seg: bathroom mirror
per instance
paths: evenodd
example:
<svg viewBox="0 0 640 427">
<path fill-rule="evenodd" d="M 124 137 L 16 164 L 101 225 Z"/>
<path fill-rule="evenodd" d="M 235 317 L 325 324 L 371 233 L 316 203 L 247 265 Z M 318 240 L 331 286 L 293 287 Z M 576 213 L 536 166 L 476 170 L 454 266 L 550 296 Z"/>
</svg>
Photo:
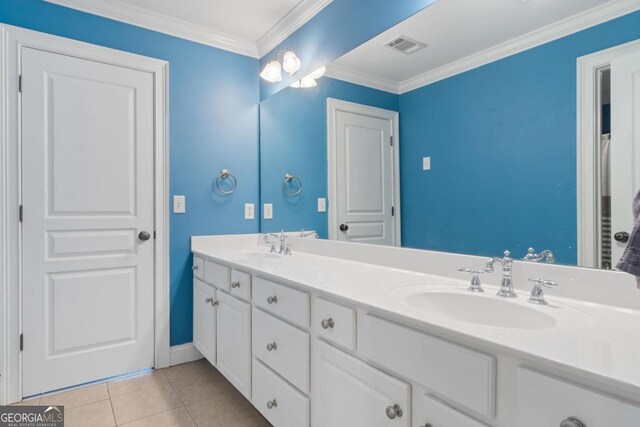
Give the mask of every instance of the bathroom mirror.
<svg viewBox="0 0 640 427">
<path fill-rule="evenodd" d="M 260 106 L 261 196 L 263 207 L 262 232 L 316 230 L 319 237 L 497 257 L 507 248 L 515 259 L 524 257 L 529 247 L 552 250 L 556 263 L 610 269 L 619 259 L 633 225 L 632 200 L 640 185 L 640 128 L 640 11 L 613 17 L 607 13 L 608 0 L 531 1 L 493 0 L 441 0 L 327 65 L 325 75 L 315 80 L 315 87 L 289 87 L 264 100 Z M 271 204 L 272 219 L 264 219 L 264 204 Z M 289 174 L 299 180 L 287 182 Z"/>
</svg>

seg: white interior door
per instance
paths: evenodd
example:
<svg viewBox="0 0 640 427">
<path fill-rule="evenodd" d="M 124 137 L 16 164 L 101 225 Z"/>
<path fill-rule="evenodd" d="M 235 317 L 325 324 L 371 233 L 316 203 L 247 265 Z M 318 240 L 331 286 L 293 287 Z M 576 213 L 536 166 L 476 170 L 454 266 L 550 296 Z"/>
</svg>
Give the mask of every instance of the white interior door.
<svg viewBox="0 0 640 427">
<path fill-rule="evenodd" d="M 22 201 L 24 210 L 23 229 L 23 395 L 27 396 L 150 367 L 154 364 L 154 201 L 153 195 L 154 121 L 154 81 L 151 73 L 24 47 L 21 52 L 22 70 Z"/>
<path fill-rule="evenodd" d="M 338 240 L 372 244 L 395 245 L 394 205 L 394 169 L 392 139 L 394 124 L 392 118 L 384 118 L 344 111 L 337 111 L 335 115 L 335 153 L 336 193 L 334 202 L 336 213 L 336 235 Z"/>
<path fill-rule="evenodd" d="M 611 140 L 611 224 L 614 237 L 612 244 L 612 260 L 614 265 L 618 262 L 626 246 L 626 242 L 616 233 L 631 233 L 634 223 L 632 206 L 634 198 L 640 187 L 640 50 L 630 54 L 614 58 L 611 63 L 611 125 L 612 129 Z"/>
</svg>

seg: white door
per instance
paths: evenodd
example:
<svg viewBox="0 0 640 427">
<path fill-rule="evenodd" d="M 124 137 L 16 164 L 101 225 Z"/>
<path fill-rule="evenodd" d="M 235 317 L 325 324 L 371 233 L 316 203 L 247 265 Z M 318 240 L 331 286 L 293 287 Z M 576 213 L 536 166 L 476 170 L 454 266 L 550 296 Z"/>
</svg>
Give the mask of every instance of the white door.
<svg viewBox="0 0 640 427">
<path fill-rule="evenodd" d="M 611 63 L 611 125 L 612 129 L 611 140 L 611 225 L 614 238 L 612 242 L 612 260 L 614 265 L 618 262 L 626 246 L 626 242 L 619 233 L 631 233 L 634 223 L 632 206 L 634 198 L 640 187 L 640 50 L 630 54 L 613 59 Z"/>
<path fill-rule="evenodd" d="M 329 201 L 335 204 L 336 216 L 335 232 L 338 240 L 363 243 L 390 245 L 396 245 L 394 217 L 394 165 L 392 139 L 394 124 L 392 119 L 345 111 L 337 111 L 335 115 L 335 161 L 336 189 L 335 200 Z"/>
<path fill-rule="evenodd" d="M 315 340 L 312 387 L 313 391 L 312 425 L 319 427 L 347 426 L 352 427 L 407 427 L 411 426 L 410 386 L 321 341 Z"/>
<path fill-rule="evenodd" d="M 151 367 L 154 363 L 154 235 L 153 160 L 154 155 L 153 74 L 36 49 L 22 48 L 22 144 L 23 264 L 23 396 L 30 395 Z"/>
<path fill-rule="evenodd" d="M 218 292 L 217 325 L 217 369 L 246 397 L 250 400 L 251 368 L 251 305 L 241 301 L 222 292 Z"/>
<path fill-rule="evenodd" d="M 217 354 L 216 345 L 216 333 L 217 329 L 216 322 L 216 313 L 218 303 L 216 299 L 216 289 L 213 287 L 194 277 L 193 302 L 193 344 L 210 363 L 215 366 Z"/>
</svg>

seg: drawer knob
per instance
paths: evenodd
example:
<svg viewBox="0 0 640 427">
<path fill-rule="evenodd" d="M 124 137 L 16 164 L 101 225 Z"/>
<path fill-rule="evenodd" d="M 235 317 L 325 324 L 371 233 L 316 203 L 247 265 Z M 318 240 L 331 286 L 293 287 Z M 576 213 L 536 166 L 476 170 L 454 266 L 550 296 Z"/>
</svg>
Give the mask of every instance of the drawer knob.
<svg viewBox="0 0 640 427">
<path fill-rule="evenodd" d="M 277 345 L 274 341 L 273 343 L 268 343 L 266 347 L 268 351 L 269 351 L 277 350 Z"/>
<path fill-rule="evenodd" d="M 278 302 L 277 296 L 271 296 L 267 298 L 267 302 L 270 304 L 273 304 Z"/>
<path fill-rule="evenodd" d="M 586 424 L 579 419 L 575 417 L 568 417 L 568 418 L 564 420 L 560 423 L 560 427 L 587 427 Z"/>
<path fill-rule="evenodd" d="M 192 267 L 192 271 L 195 271 L 199 269 L 198 265 L 193 265 Z"/>
<path fill-rule="evenodd" d="M 209 303 L 214 307 L 218 306 L 219 302 L 213 298 L 211 297 L 207 297 L 205 300 L 206 303 Z"/>
<path fill-rule="evenodd" d="M 240 283 L 239 281 L 235 281 L 231 283 L 231 288 L 238 288 L 240 287 Z"/>
<path fill-rule="evenodd" d="M 269 409 L 273 409 L 271 408 L 277 407 L 277 403 L 276 399 L 273 399 L 267 402 L 267 408 Z"/>
<path fill-rule="evenodd" d="M 420 427 L 433 427 L 431 423 L 427 423 L 422 426 Z"/>
<path fill-rule="evenodd" d="M 403 413 L 403 412 L 399 405 L 397 404 L 396 404 L 392 406 L 388 406 L 386 409 L 386 414 L 389 419 L 394 419 L 397 417 L 402 417 Z"/>
<path fill-rule="evenodd" d="M 323 329 L 327 329 L 332 328 L 335 326 L 335 323 L 333 319 L 331 318 L 327 319 L 323 319 L 321 322 L 321 326 Z"/>
</svg>

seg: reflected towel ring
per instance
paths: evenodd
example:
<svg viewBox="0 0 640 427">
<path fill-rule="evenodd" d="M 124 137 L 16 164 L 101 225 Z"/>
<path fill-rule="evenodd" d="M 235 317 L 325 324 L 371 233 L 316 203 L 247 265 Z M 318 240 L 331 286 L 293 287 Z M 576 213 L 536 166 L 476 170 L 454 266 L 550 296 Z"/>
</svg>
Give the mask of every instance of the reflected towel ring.
<svg viewBox="0 0 640 427">
<path fill-rule="evenodd" d="M 235 192 L 237 188 L 237 180 L 235 176 L 227 169 L 223 169 L 215 179 L 215 185 L 217 189 L 220 193 L 225 195 L 229 195 Z M 232 184 L 231 189 L 226 191 L 221 188 L 222 181 L 228 179 L 232 180 Z"/>
<path fill-rule="evenodd" d="M 282 190 L 284 194 L 288 197 L 293 197 L 298 195 L 301 193 L 303 186 L 301 180 L 297 177 L 291 174 L 287 173 L 286 172 L 284 181 L 282 185 Z M 295 182 L 298 188 L 296 191 L 292 191 L 289 189 L 291 182 Z"/>
</svg>

